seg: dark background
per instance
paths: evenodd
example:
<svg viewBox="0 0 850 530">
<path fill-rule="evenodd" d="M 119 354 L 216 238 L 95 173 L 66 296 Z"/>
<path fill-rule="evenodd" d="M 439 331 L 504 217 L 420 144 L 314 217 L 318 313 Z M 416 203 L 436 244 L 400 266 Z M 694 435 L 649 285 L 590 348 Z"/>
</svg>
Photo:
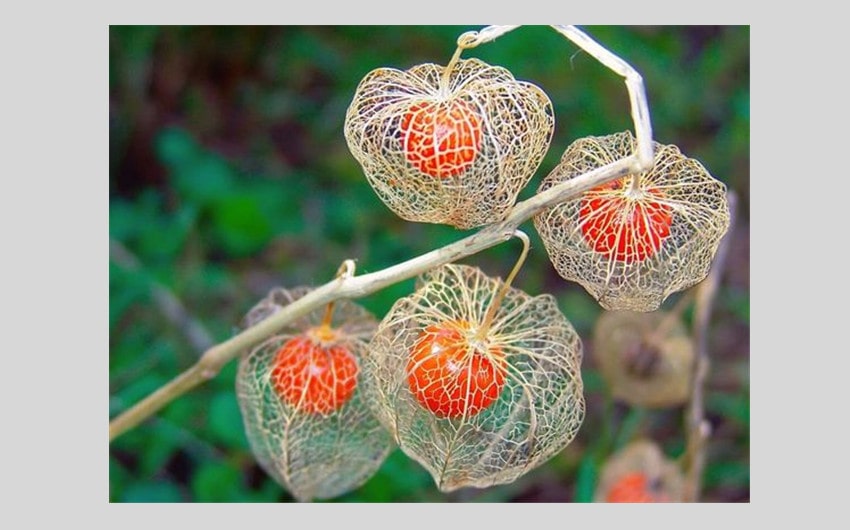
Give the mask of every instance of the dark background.
<svg viewBox="0 0 850 530">
<path fill-rule="evenodd" d="M 341 135 L 345 111 L 362 76 L 378 66 L 405 69 L 423 62 L 447 63 L 459 34 L 480 26 L 274 27 L 111 27 L 109 35 L 110 153 L 109 414 L 115 416 L 193 364 L 206 345 L 232 337 L 244 313 L 273 286 L 317 285 L 328 281 L 345 258 L 356 258 L 360 273 L 377 270 L 457 240 L 467 233 L 445 226 L 410 223 L 397 218 L 375 197 Z M 706 410 L 713 432 L 708 448 L 703 500 L 718 502 L 749 501 L 749 82 L 749 26 L 587 27 L 586 32 L 635 67 L 645 79 L 656 142 L 675 144 L 739 194 L 739 219 L 712 319 Z M 532 252 L 514 285 L 531 294 L 552 293 L 585 342 L 583 376 L 589 412 L 575 441 L 545 464 L 509 485 L 442 495 L 422 468 L 397 450 L 366 485 L 333 501 L 372 502 L 415 501 L 581 502 L 590 500 L 600 467 L 610 453 L 638 436 L 652 437 L 672 459 L 682 455 L 684 444 L 682 408 L 647 411 L 620 403 L 606 407 L 607 388 L 594 367 L 590 337 L 600 307 L 580 286 L 561 280 L 554 271 L 530 221 L 523 227 L 532 239 Z M 110 443 L 110 501 L 275 502 L 292 498 L 258 468 L 247 446 L 234 393 L 235 361 L 213 380 L 177 399 L 153 418 Z M 541 85 L 553 101 L 557 126 L 549 153 L 520 199 L 529 197 L 574 139 L 633 129 L 624 81 L 548 27 L 529 26 L 463 54 L 509 68 L 517 78 Z M 518 245 L 513 241 L 462 261 L 503 277 L 516 259 Z M 398 297 L 410 294 L 412 279 L 358 300 L 380 318 Z"/>
</svg>

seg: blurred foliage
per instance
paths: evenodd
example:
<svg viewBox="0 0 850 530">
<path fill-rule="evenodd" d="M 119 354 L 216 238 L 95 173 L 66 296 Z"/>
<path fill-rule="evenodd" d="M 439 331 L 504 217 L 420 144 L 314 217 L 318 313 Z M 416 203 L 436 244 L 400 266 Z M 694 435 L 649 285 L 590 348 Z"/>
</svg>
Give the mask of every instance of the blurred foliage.
<svg viewBox="0 0 850 530">
<path fill-rule="evenodd" d="M 456 240 L 464 234 L 450 227 L 409 223 L 393 216 L 372 191 L 347 148 L 341 131 L 346 108 L 360 79 L 373 68 L 387 66 L 405 69 L 422 62 L 447 63 L 459 34 L 478 27 L 456 26 L 422 27 L 145 27 L 111 26 L 110 37 L 110 238 L 126 252 L 112 253 L 110 265 L 110 419 L 193 364 L 201 353 L 187 334 L 185 324 L 170 316 L 153 293 L 155 285 L 170 291 L 214 343 L 234 335 L 244 313 L 273 286 L 317 285 L 330 279 L 344 258 L 356 258 L 359 272 L 375 271 Z M 749 26 L 638 27 L 582 28 L 644 75 L 656 141 L 677 145 L 740 195 L 740 215 L 712 325 L 712 366 L 707 391 L 707 415 L 713 427 L 704 482 L 704 501 L 749 501 Z M 587 338 L 601 309 L 581 288 L 557 277 L 530 222 L 533 250 L 514 285 L 530 293 L 552 292 L 585 341 L 584 377 L 589 411 L 577 439 L 553 459 L 511 485 L 441 495 L 423 468 L 396 450 L 372 479 L 336 502 L 456 501 L 589 501 L 604 458 L 638 434 L 656 439 L 672 458 L 681 455 L 684 445 L 681 409 L 643 412 L 612 402 L 587 353 L 593 346 Z M 260 470 L 248 449 L 234 392 L 235 362 L 214 379 L 173 402 L 153 418 L 110 443 L 110 502 L 291 502 L 291 497 Z M 517 78 L 535 82 L 550 94 L 556 114 L 556 131 L 549 154 L 521 199 L 530 196 L 573 139 L 632 129 L 627 96 L 623 81 L 548 27 L 523 27 L 463 55 L 510 68 Z M 519 243 L 510 242 L 463 261 L 504 277 L 518 254 Z M 410 279 L 358 301 L 380 317 L 413 287 Z"/>
</svg>

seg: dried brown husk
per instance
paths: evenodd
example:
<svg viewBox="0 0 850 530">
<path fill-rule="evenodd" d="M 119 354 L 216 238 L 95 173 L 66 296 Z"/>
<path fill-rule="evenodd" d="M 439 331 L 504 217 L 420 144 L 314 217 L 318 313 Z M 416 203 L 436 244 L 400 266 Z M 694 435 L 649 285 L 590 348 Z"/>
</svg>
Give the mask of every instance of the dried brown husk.
<svg viewBox="0 0 850 530">
<path fill-rule="evenodd" d="M 458 61 L 450 72 L 447 87 L 440 84 L 446 67 L 430 63 L 418 65 L 406 71 L 390 68 L 380 68 L 372 71 L 361 81 L 346 114 L 344 132 L 350 151 L 362 167 L 368 181 L 382 201 L 404 220 L 451 225 L 463 229 L 484 225 L 503 219 L 541 162 L 548 149 L 554 130 L 554 116 L 551 102 L 543 90 L 534 84 L 518 80 L 506 69 L 473 58 Z M 476 157 L 464 171 L 454 176 L 438 178 L 424 173 L 407 161 L 402 143 L 400 125 L 404 115 L 412 105 L 424 102 L 438 103 L 459 100 L 479 118 L 481 130 L 481 144 Z"/>
<path fill-rule="evenodd" d="M 603 466 L 600 475 L 594 495 L 594 502 L 605 502 L 612 487 L 624 476 L 633 473 L 641 473 L 645 475 L 658 502 L 683 502 L 684 477 L 681 469 L 677 463 L 665 457 L 664 453 L 654 441 L 646 439 L 639 439 L 632 442 L 610 457 Z"/>
<path fill-rule="evenodd" d="M 593 337 L 593 358 L 614 397 L 631 405 L 649 408 L 661 408 L 677 406 L 687 402 L 690 393 L 695 355 L 695 346 L 692 338 L 678 316 L 665 311 L 647 313 L 625 312 L 604 312 L 596 322 Z"/>
<path fill-rule="evenodd" d="M 672 219 L 668 235 L 661 239 L 660 247 L 644 259 L 626 260 L 615 259 L 615 253 L 605 254 L 594 249 L 582 235 L 582 201 L 591 191 L 552 207 L 535 216 L 534 223 L 543 241 L 553 266 L 562 278 L 579 283 L 607 310 L 655 311 L 669 295 L 698 283 L 706 276 L 721 239 L 727 231 L 730 220 L 725 185 L 711 176 L 701 163 L 682 154 L 677 146 L 654 143 L 654 166 L 639 175 L 640 192 L 659 191 L 663 198 L 651 196 L 650 201 L 668 208 Z M 631 155 L 635 148 L 635 140 L 629 131 L 606 136 L 582 138 L 576 141 L 565 151 L 559 164 L 542 182 L 539 191 L 543 191 L 557 184 Z M 632 175 L 622 177 L 624 198 L 631 185 Z"/>
<path fill-rule="evenodd" d="M 362 358 L 367 344 L 377 327 L 377 320 L 363 308 L 347 300 L 339 300 L 334 304 L 331 325 L 338 337 L 333 344 L 344 346 L 355 358 L 359 367 L 355 390 L 351 398 L 340 407 L 327 413 L 307 412 L 281 398 L 275 391 L 270 377 L 275 356 L 283 344 L 293 337 L 302 335 L 322 324 L 326 308 L 321 308 L 293 321 L 278 333 L 240 357 L 236 382 L 236 392 L 248 440 L 253 453 L 262 469 L 300 501 L 332 498 L 357 488 L 376 472 L 394 446 L 391 435 L 383 428 L 364 403 Z M 311 291 L 311 286 L 291 289 L 275 289 L 249 312 L 244 321 L 245 326 L 253 325 Z"/>
<path fill-rule="evenodd" d="M 369 373 L 365 390 L 378 418 L 394 435 L 401 449 L 430 472 L 438 488 L 445 492 L 468 486 L 482 488 L 510 482 L 546 461 L 573 440 L 583 420 L 585 407 L 580 369 L 582 350 L 580 338 L 551 295 L 532 297 L 513 287 L 508 290 L 481 344 L 486 348 L 498 348 L 503 352 L 507 367 L 505 383 L 498 398 L 488 407 L 473 415 L 440 418 L 417 401 L 408 383 L 407 365 L 411 351 L 422 330 L 431 325 L 459 319 L 472 323 L 471 334 L 481 327 L 493 296 L 503 285 L 502 280 L 490 278 L 477 268 L 460 265 L 447 265 L 422 275 L 412 295 L 398 300 L 380 324 L 364 361 L 364 367 Z"/>
</svg>

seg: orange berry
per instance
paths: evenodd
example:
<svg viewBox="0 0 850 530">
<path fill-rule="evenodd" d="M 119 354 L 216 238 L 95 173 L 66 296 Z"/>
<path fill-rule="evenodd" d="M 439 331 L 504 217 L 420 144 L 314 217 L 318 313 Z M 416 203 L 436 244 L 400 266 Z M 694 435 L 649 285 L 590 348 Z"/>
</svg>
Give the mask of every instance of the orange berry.
<svg viewBox="0 0 850 530">
<path fill-rule="evenodd" d="M 611 259 L 628 263 L 641 261 L 653 255 L 659 250 L 662 243 L 669 235 L 672 222 L 671 207 L 655 198 L 663 199 L 664 195 L 660 190 L 651 188 L 643 191 L 635 198 L 622 191 L 623 181 L 615 181 L 590 190 L 582 199 L 579 213 L 582 234 L 586 242 L 597 252 L 606 255 Z"/>
<path fill-rule="evenodd" d="M 271 380 L 278 395 L 297 410 L 312 413 L 326 414 L 342 407 L 352 396 L 356 388 L 358 369 L 357 362 L 349 350 L 340 345 L 324 345 L 309 333 L 289 339 L 279 350 L 273 362 Z"/>
<path fill-rule="evenodd" d="M 642 472 L 632 472 L 624 475 L 611 487 L 606 497 L 606 502 L 615 503 L 644 503 L 661 502 L 661 497 L 654 494 L 649 487 L 647 477 Z"/>
<path fill-rule="evenodd" d="M 467 334 L 471 326 L 467 321 L 457 320 L 429 326 L 422 332 L 413 348 L 407 365 L 408 385 L 421 405 L 438 417 L 443 418 L 470 417 L 487 408 L 498 398 L 505 382 L 506 367 L 502 350 L 493 346 L 486 352 L 475 348 L 470 343 Z"/>
<path fill-rule="evenodd" d="M 407 161 L 421 172 L 433 177 L 444 178 L 460 174 L 472 164 L 481 147 L 481 120 L 477 112 L 469 105 L 461 100 L 454 99 L 450 101 L 440 102 L 423 101 L 413 104 L 402 117 L 400 128 L 402 133 L 402 145 Z"/>
</svg>

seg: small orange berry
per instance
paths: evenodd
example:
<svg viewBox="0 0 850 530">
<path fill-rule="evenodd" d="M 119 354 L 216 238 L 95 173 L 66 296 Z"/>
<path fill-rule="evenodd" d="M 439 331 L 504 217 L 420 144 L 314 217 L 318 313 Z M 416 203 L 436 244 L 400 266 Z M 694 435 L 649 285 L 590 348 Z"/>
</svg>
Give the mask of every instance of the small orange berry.
<svg viewBox="0 0 850 530">
<path fill-rule="evenodd" d="M 660 248 L 663 241 L 669 236 L 672 222 L 671 207 L 660 200 L 665 197 L 659 189 L 650 188 L 643 191 L 636 197 L 631 197 L 621 189 L 625 184 L 622 180 L 606 184 L 590 190 L 582 199 L 579 214 L 582 234 L 586 242 L 597 252 L 606 255 L 611 259 L 628 263 L 642 261 L 656 253 Z"/>
<path fill-rule="evenodd" d="M 498 398 L 505 383 L 505 361 L 501 349 L 492 346 L 487 352 L 474 348 L 470 343 L 467 333 L 471 326 L 467 321 L 458 320 L 428 326 L 421 334 L 413 348 L 407 365 L 408 385 L 421 405 L 441 419 L 475 415 L 489 406 Z"/>
<path fill-rule="evenodd" d="M 606 502 L 615 503 L 645 503 L 662 502 L 663 496 L 655 494 L 649 486 L 647 478 L 645 474 L 641 472 L 632 472 L 624 475 L 611 487 L 606 497 Z"/>
<path fill-rule="evenodd" d="M 275 390 L 280 397 L 298 410 L 310 413 L 327 414 L 342 407 L 353 395 L 357 384 L 358 367 L 354 356 L 342 345 L 325 345 L 308 334 L 291 338 L 279 349 L 273 362 L 271 380 Z"/>
<path fill-rule="evenodd" d="M 433 177 L 444 178 L 460 174 L 472 164 L 481 147 L 481 120 L 477 112 L 469 105 L 462 100 L 454 99 L 450 101 L 440 102 L 423 101 L 413 104 L 403 116 L 400 124 L 402 145 L 407 161 L 421 172 Z"/>
</svg>

